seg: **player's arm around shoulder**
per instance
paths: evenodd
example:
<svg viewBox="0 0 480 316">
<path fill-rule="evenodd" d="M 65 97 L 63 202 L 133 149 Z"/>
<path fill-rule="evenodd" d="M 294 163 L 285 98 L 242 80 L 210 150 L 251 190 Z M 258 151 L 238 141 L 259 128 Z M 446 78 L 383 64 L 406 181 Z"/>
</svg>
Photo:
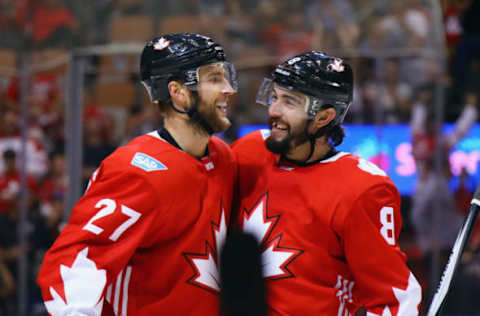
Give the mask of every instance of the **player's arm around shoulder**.
<svg viewBox="0 0 480 316">
<path fill-rule="evenodd" d="M 56 241 L 46 254 L 39 274 L 38 281 L 49 315 L 101 315 L 104 289 L 113 281 L 116 276 L 126 265 L 138 246 L 142 244 L 156 222 L 155 209 L 156 211 L 155 194 L 146 171 L 132 164 L 135 158 L 135 153 L 127 154 L 115 154 L 106 159 L 92 176 L 88 189 L 72 210 L 69 221 Z"/>
<path fill-rule="evenodd" d="M 363 184 L 356 187 L 357 193 L 350 204 L 345 206 L 343 214 L 339 214 L 334 221 L 335 226 L 343 242 L 346 260 L 353 275 L 355 286 L 354 295 L 361 305 L 366 307 L 368 315 L 385 315 L 387 309 L 392 316 L 410 316 L 419 315 L 419 308 L 421 301 L 421 288 L 406 264 L 406 257 L 398 245 L 398 240 L 402 225 L 400 207 L 400 196 L 397 189 L 390 179 L 380 170 L 369 164 L 365 164 L 362 168 L 368 173 L 362 181 Z"/>
</svg>

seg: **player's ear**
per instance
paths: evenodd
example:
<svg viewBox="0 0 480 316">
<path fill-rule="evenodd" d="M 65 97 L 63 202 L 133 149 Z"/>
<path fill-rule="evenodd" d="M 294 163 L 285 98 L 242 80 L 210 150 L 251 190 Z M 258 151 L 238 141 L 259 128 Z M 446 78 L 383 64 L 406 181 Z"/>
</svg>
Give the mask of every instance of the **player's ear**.
<svg viewBox="0 0 480 316">
<path fill-rule="evenodd" d="M 180 109 L 185 110 L 189 107 L 190 103 L 190 93 L 188 89 L 184 85 L 179 82 L 175 81 L 170 81 L 168 84 L 168 88 L 170 96 L 172 101 L 176 106 L 182 108 Z"/>
<path fill-rule="evenodd" d="M 314 126 L 317 128 L 321 128 L 327 125 L 334 119 L 336 115 L 336 111 L 334 107 L 330 107 L 321 110 L 316 114 L 313 120 Z"/>
</svg>

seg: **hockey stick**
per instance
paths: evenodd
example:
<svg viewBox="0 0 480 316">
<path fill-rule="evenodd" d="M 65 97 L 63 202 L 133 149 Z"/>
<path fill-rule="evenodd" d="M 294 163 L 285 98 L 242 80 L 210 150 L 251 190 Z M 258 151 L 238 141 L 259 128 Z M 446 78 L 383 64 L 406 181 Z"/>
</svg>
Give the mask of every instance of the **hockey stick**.
<svg viewBox="0 0 480 316">
<path fill-rule="evenodd" d="M 458 264 L 473 230 L 480 207 L 480 186 L 478 186 L 472 200 L 468 215 L 467 216 L 458 235 L 455 242 L 447 264 L 445 268 L 438 288 L 433 298 L 428 310 L 427 316 L 435 316 L 439 315 L 440 310 L 444 304 L 446 296 L 452 283 L 452 280 L 457 269 Z"/>
</svg>

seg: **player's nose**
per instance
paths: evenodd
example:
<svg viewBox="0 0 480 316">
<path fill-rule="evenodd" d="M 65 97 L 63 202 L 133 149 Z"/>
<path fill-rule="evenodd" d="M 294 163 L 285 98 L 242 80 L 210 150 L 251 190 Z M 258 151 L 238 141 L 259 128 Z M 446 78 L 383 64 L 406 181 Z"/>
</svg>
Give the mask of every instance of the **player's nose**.
<svg viewBox="0 0 480 316">
<path fill-rule="evenodd" d="M 226 95 L 232 95 L 236 93 L 236 91 L 233 87 L 231 83 L 226 79 L 224 81 L 223 90 L 222 88 L 222 93 Z"/>
<path fill-rule="evenodd" d="M 268 108 L 268 113 L 270 117 L 280 117 L 282 113 L 282 108 L 278 101 L 277 103 L 275 101 L 271 103 Z"/>
</svg>

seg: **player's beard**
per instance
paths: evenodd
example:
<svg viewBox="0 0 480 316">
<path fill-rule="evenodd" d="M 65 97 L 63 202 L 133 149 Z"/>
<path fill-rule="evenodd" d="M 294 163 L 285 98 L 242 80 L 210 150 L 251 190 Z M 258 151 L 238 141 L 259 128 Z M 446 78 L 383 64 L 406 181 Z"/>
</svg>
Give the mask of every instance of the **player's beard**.
<svg viewBox="0 0 480 316">
<path fill-rule="evenodd" d="M 202 107 L 199 107 L 199 111 L 203 118 L 208 123 L 215 133 L 224 131 L 228 129 L 231 125 L 231 123 L 227 116 L 223 116 L 219 114 L 217 108 L 215 104 Z"/>
<path fill-rule="evenodd" d="M 218 113 L 217 108 L 215 104 L 200 104 L 199 102 L 197 110 L 201 117 L 210 127 L 214 133 L 222 132 L 228 129 L 231 125 L 231 123 L 227 116 L 222 116 Z M 204 129 L 198 121 L 194 121 L 195 126 L 202 131 Z"/>
<path fill-rule="evenodd" d="M 306 129 L 306 125 L 302 128 L 300 128 L 296 131 L 292 131 L 291 125 L 288 125 L 287 132 L 287 136 L 279 140 L 274 138 L 271 134 L 265 141 L 266 148 L 273 153 L 285 155 L 292 149 L 308 141 L 309 140 L 307 134 Z M 270 120 L 270 129 L 272 129 L 272 120 Z"/>
</svg>

